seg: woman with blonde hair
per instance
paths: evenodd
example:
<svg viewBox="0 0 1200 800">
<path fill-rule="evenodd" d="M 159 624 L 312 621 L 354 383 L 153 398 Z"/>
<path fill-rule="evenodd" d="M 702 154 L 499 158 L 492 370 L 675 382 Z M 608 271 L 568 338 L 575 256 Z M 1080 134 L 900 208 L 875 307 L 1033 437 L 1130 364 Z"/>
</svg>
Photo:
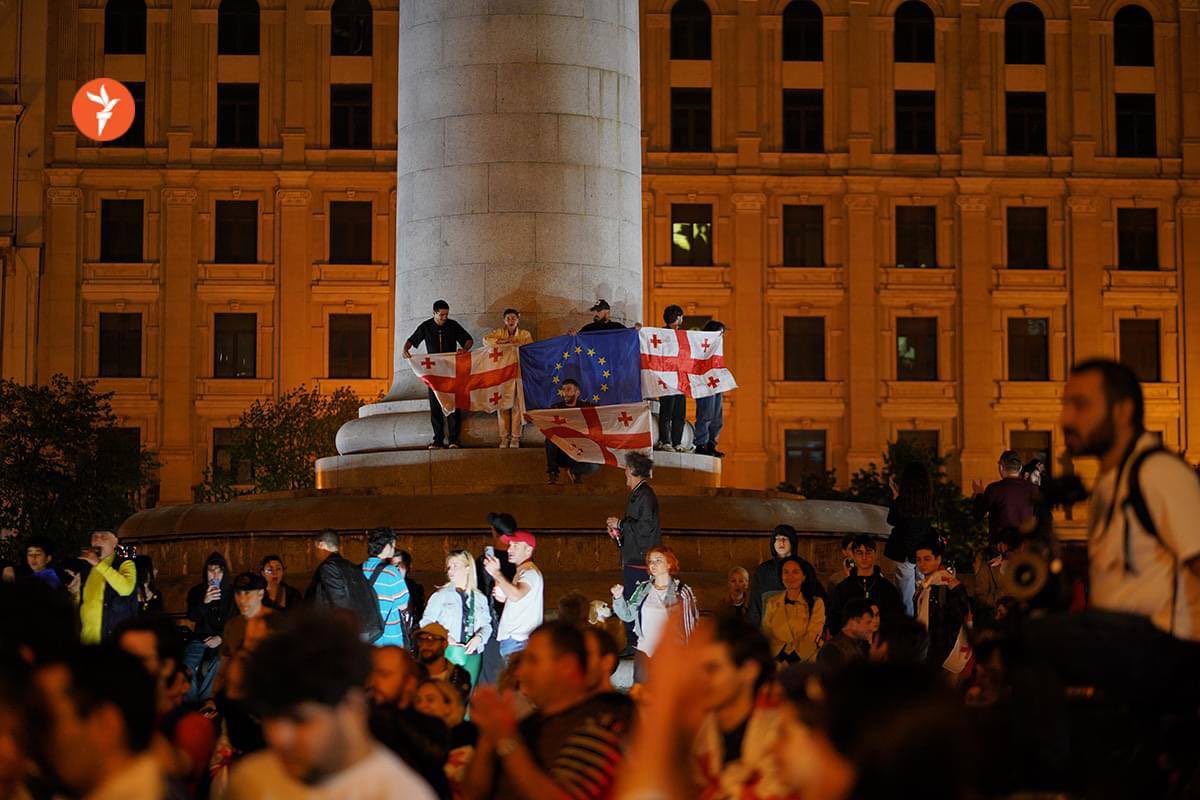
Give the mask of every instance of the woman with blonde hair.
<svg viewBox="0 0 1200 800">
<path fill-rule="evenodd" d="M 450 634 L 445 655 L 447 660 L 466 669 L 473 687 L 478 678 L 483 650 L 492 630 L 490 613 L 486 598 L 477 588 L 474 558 L 466 550 L 453 550 L 446 556 L 447 583 L 439 588 L 429 599 L 420 622 L 420 627 L 437 622 Z"/>
<path fill-rule="evenodd" d="M 625 601 L 623 586 L 618 584 L 611 587 L 614 614 L 626 622 L 633 622 L 637 641 L 635 659 L 634 680 L 639 683 L 643 681 L 648 662 L 667 630 L 671 609 L 678 605 L 681 609 L 682 630 L 678 631 L 685 641 L 690 638 L 698 620 L 699 614 L 693 590 L 676 577 L 679 571 L 679 560 L 671 549 L 661 545 L 650 548 L 646 553 L 646 563 L 650 578 L 637 584 L 629 600 Z"/>
<path fill-rule="evenodd" d="M 745 620 L 749 609 L 749 591 L 750 579 L 748 570 L 740 566 L 733 566 L 727 574 L 727 593 L 718 604 L 716 613 Z"/>
</svg>

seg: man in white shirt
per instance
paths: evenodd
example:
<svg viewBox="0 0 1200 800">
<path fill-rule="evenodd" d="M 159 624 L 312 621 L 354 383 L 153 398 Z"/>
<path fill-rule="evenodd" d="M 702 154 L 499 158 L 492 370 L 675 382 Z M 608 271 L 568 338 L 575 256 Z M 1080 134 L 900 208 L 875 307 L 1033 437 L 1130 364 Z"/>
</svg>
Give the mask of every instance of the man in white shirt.
<svg viewBox="0 0 1200 800">
<path fill-rule="evenodd" d="M 368 726 L 369 701 L 364 687 L 372 669 L 372 650 L 336 612 L 317 612 L 292 618 L 284 629 L 264 639 L 250 657 L 245 678 L 248 697 L 261 716 L 268 749 L 243 758 L 233 769 L 225 796 L 234 800 L 311 798 L 357 800 L 432 800 L 435 796 L 426 782 L 371 736 Z"/>
<path fill-rule="evenodd" d="M 511 655 L 524 649 L 532 632 L 541 625 L 543 620 L 544 586 L 543 576 L 531 559 L 536 545 L 536 538 L 529 531 L 519 530 L 510 535 L 502 535 L 499 540 L 507 547 L 509 561 L 516 566 L 516 572 L 512 581 L 507 580 L 501 571 L 499 559 L 494 555 L 484 556 L 484 568 L 495 581 L 494 596 L 505 604 L 498 626 L 497 639 L 502 660 L 506 664 Z"/>
</svg>

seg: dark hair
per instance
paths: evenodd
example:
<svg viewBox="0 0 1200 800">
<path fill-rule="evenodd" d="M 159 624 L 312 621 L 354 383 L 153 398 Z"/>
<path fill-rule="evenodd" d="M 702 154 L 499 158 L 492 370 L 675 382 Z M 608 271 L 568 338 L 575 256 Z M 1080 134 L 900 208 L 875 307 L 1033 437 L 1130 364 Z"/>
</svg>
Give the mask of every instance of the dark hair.
<svg viewBox="0 0 1200 800">
<path fill-rule="evenodd" d="M 929 641 L 927 628 L 918 621 L 904 614 L 882 615 L 879 633 L 879 646 L 886 645 L 886 660 L 890 663 L 925 664 Z"/>
<path fill-rule="evenodd" d="M 574 385 L 577 389 L 581 388 L 579 382 L 572 378 L 568 378 L 562 381 L 562 387 L 569 385 Z"/>
<path fill-rule="evenodd" d="M 851 549 L 857 549 L 860 547 L 864 547 L 870 550 L 875 550 L 876 545 L 874 537 L 869 534 L 861 533 L 853 536 L 851 544 Z"/>
<path fill-rule="evenodd" d="M 717 320 L 710 320 L 702 326 L 702 330 L 706 332 L 724 332 L 726 327 L 723 323 Z"/>
<path fill-rule="evenodd" d="M 233 586 L 234 592 L 253 591 L 258 591 L 267 589 L 267 583 L 264 577 L 260 573 L 247 571 L 238 575 L 234 582 Z"/>
<path fill-rule="evenodd" d="M 518 529 L 518 524 L 514 517 L 510 514 L 503 512 L 490 512 L 487 517 L 488 524 L 500 533 L 510 535 Z"/>
<path fill-rule="evenodd" d="M 372 668 L 372 647 L 362 641 L 355 625 L 347 625 L 344 617 L 333 612 L 313 610 L 303 615 L 291 615 L 280 630 L 263 639 L 251 654 L 246 669 L 245 679 L 246 693 L 258 712 L 266 717 L 278 717 L 286 714 L 306 701 L 330 707 L 339 705 L 350 690 L 364 686 Z"/>
<path fill-rule="evenodd" d="M 409 551 L 402 549 L 397 549 L 396 555 L 404 566 L 406 571 L 411 569 L 412 561 L 412 557 Z"/>
<path fill-rule="evenodd" d="M 140 754 L 148 749 L 155 729 L 156 709 L 156 682 L 146 671 L 140 659 L 111 644 L 83 646 L 63 663 L 72 676 L 69 694 L 80 717 L 86 718 L 104 705 L 112 705 L 119 711 L 124 723 L 126 744 L 131 752 Z"/>
<path fill-rule="evenodd" d="M 54 554 L 54 548 L 49 539 L 41 536 L 33 536 L 27 540 L 22 551 L 23 553 L 27 553 L 28 550 L 35 547 L 41 549 L 48 557 L 53 558 Z"/>
<path fill-rule="evenodd" d="M 1021 477 L 1025 479 L 1040 471 L 1046 471 L 1046 464 L 1040 459 L 1033 459 L 1024 465 L 1021 469 Z"/>
<path fill-rule="evenodd" d="M 585 636 L 593 637 L 596 641 L 598 651 L 602 657 L 610 656 L 619 661 L 620 653 L 618 645 L 615 639 L 605 628 L 598 625 L 587 625 L 582 628 Z"/>
<path fill-rule="evenodd" d="M 664 323 L 669 324 L 684 315 L 683 309 L 679 306 L 675 304 L 671 304 L 666 307 L 663 312 L 663 317 Z"/>
<path fill-rule="evenodd" d="M 260 562 L 260 570 L 266 567 L 267 564 L 272 561 L 277 561 L 282 565 L 286 566 L 281 556 L 274 554 L 270 554 L 262 558 Z"/>
<path fill-rule="evenodd" d="M 510 314 L 513 314 L 519 317 L 521 316 L 520 311 L 514 308 L 509 307 L 504 310 L 501 317 L 505 317 Z"/>
<path fill-rule="evenodd" d="M 930 550 L 935 557 L 940 557 L 944 556 L 945 550 L 945 546 L 942 540 L 937 535 L 932 535 L 923 539 L 917 543 L 913 550 L 914 555 L 918 551 L 924 549 Z"/>
<path fill-rule="evenodd" d="M 120 624 L 114 631 L 111 641 L 119 645 L 121 637 L 128 632 L 146 632 L 155 635 L 156 653 L 159 661 L 165 663 L 171 659 L 177 668 L 182 665 L 184 654 L 184 642 L 177 626 L 168 616 L 157 614 L 132 618 Z"/>
<path fill-rule="evenodd" d="M 1001 455 L 998 461 L 1001 468 L 1007 471 L 1012 472 L 1019 471 L 1022 466 L 1020 454 L 1013 450 L 1006 450 Z"/>
<path fill-rule="evenodd" d="M 396 540 L 396 533 L 394 529 L 387 527 L 380 527 L 370 531 L 367 543 L 367 552 L 369 557 L 376 557 L 389 545 L 394 545 Z"/>
<path fill-rule="evenodd" d="M 589 603 L 586 597 L 578 591 L 572 591 L 562 596 L 558 602 L 558 620 L 577 626 L 585 625 L 588 619 Z"/>
<path fill-rule="evenodd" d="M 1126 400 L 1132 401 L 1133 409 L 1131 421 L 1135 434 L 1139 435 L 1144 432 L 1144 401 L 1142 388 L 1136 375 L 1129 367 L 1109 359 L 1096 358 L 1083 361 L 1073 366 L 1069 374 L 1073 376 L 1090 372 L 1100 372 L 1109 412 L 1116 403 Z"/>
<path fill-rule="evenodd" d="M 635 452 L 628 452 L 625 458 L 626 464 L 632 471 L 636 477 L 649 479 L 651 476 L 653 465 L 653 460 L 641 453 Z"/>
<path fill-rule="evenodd" d="M 449 310 L 450 306 L 444 299 L 438 299 L 433 304 L 433 310 L 435 313 L 441 310 Z"/>
<path fill-rule="evenodd" d="M 851 619 L 857 619 L 866 614 L 874 614 L 870 603 L 864 597 L 853 597 L 846 601 L 842 608 L 841 615 L 841 626 L 839 630 Z"/>
<path fill-rule="evenodd" d="M 335 551 L 340 550 L 340 536 L 336 530 L 328 528 L 322 530 L 316 535 L 315 540 L 318 543 L 324 544 Z"/>
<path fill-rule="evenodd" d="M 932 481 L 929 471 L 921 461 L 909 461 L 902 469 L 898 483 L 898 495 L 895 501 L 897 509 L 904 515 L 914 518 L 927 518 L 932 516 L 934 507 Z"/>
<path fill-rule="evenodd" d="M 857 538 L 858 534 L 848 533 L 843 536 L 841 540 L 841 549 L 845 550 L 852 547 L 856 538 Z"/>
<path fill-rule="evenodd" d="M 755 661 L 759 666 L 759 674 L 755 683 L 755 689 L 760 688 L 771 680 L 775 664 L 768 641 L 760 628 L 734 616 L 718 616 L 714 631 L 714 641 L 724 645 L 728 648 L 730 659 L 736 667 L 740 667 L 749 661 Z"/>
<path fill-rule="evenodd" d="M 810 613 L 816 598 L 824 599 L 825 593 L 817 576 L 814 567 L 804 559 L 793 554 L 781 559 L 778 564 L 781 577 L 784 565 L 790 562 L 794 562 L 799 566 L 803 577 L 800 589 L 802 595 L 809 607 Z"/>
<path fill-rule="evenodd" d="M 542 623 L 531 635 L 543 634 L 548 638 L 557 656 L 568 656 L 573 658 L 579 666 L 581 675 L 587 675 L 587 651 L 583 633 L 579 626 L 563 621 L 553 621 Z"/>
</svg>

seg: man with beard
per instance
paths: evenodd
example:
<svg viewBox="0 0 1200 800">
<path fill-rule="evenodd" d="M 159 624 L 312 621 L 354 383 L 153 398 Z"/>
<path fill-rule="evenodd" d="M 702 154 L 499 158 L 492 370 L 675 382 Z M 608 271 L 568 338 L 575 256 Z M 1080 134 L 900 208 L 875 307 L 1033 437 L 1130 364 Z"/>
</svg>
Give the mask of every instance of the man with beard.
<svg viewBox="0 0 1200 800">
<path fill-rule="evenodd" d="M 420 663 L 426 668 L 429 678 L 445 681 L 455 688 L 466 702 L 471 692 L 471 681 L 469 673 L 464 668 L 449 661 L 445 656 L 449 635 L 446 629 L 440 623 L 432 622 L 419 629 L 414 638 Z"/>
<path fill-rule="evenodd" d="M 393 800 L 432 800 L 435 796 L 423 780 L 373 737 L 367 723 L 371 705 L 364 685 L 371 673 L 373 654 L 398 648 L 371 648 L 337 612 L 314 611 L 304 615 L 293 615 L 283 630 L 265 638 L 249 658 L 246 675 L 247 694 L 261 715 L 268 749 L 245 757 L 233 768 L 226 796 L 231 800 L 270 798 L 361 797 Z"/>
<path fill-rule="evenodd" d="M 448 797 L 449 786 L 443 767 L 449 754 L 449 730 L 443 721 L 417 711 L 414 704 L 417 688 L 427 675 L 408 651 L 397 646 L 390 645 L 376 648 L 372 654 L 372 668 L 366 684 L 371 703 L 369 723 L 372 734 L 403 761 L 429 782 L 439 797 Z"/>
</svg>

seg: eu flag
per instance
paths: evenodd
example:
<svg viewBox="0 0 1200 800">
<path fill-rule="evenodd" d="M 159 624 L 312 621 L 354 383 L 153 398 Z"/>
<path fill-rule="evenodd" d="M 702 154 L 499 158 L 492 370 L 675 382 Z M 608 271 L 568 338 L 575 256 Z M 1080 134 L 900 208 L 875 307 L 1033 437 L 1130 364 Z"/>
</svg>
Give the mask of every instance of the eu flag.
<svg viewBox="0 0 1200 800">
<path fill-rule="evenodd" d="M 580 384 L 582 402 L 597 405 L 636 403 L 641 401 L 639 336 L 635 328 L 564 335 L 522 346 L 519 351 L 526 409 L 547 409 L 560 400 L 559 391 L 563 381 L 571 377 Z"/>
</svg>

